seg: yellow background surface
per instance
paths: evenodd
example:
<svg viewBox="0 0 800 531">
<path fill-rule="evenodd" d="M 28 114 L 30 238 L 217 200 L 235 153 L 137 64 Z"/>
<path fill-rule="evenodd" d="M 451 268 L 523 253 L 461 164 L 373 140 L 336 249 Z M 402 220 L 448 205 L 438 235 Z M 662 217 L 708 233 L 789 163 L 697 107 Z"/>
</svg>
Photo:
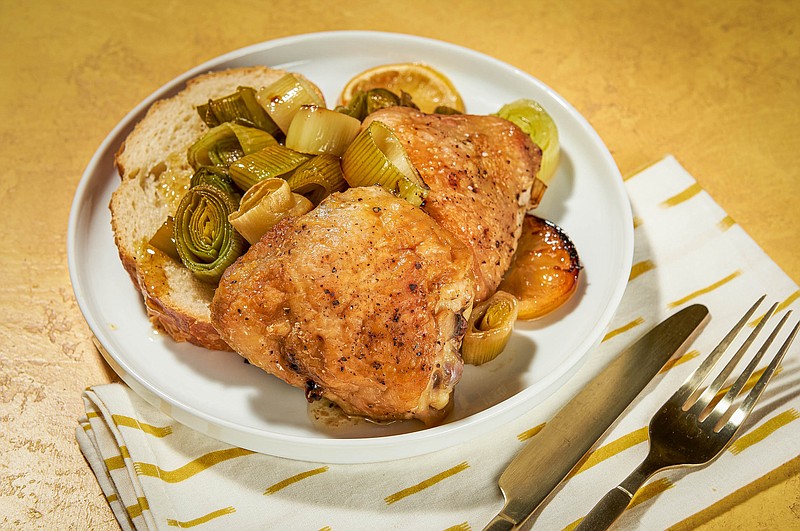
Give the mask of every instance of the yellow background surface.
<svg viewBox="0 0 800 531">
<path fill-rule="evenodd" d="M 401 32 L 439 39 L 484 52 L 536 76 L 572 103 L 590 121 L 607 145 L 625 177 L 671 153 L 796 282 L 800 281 L 800 141 L 800 11 L 796 2 L 717 1 L 631 2 L 567 1 L 563 2 L 485 1 L 436 2 L 431 0 L 322 2 L 299 0 L 291 2 L 148 1 L 130 2 L 0 2 L 0 207 L 3 242 L 0 301 L 0 525 L 59 529 L 112 529 L 117 526 L 98 486 L 75 443 L 76 418 L 83 412 L 79 394 L 84 387 L 116 380 L 114 374 L 94 348 L 70 287 L 66 255 L 67 221 L 72 197 L 86 165 L 105 136 L 124 115 L 154 90 L 195 65 L 244 46 L 279 37 L 317 31 L 359 29 Z M 794 466 L 772 473 L 728 501 L 711 508 L 703 525 L 709 529 L 782 529 L 800 526 L 800 471 Z"/>
</svg>

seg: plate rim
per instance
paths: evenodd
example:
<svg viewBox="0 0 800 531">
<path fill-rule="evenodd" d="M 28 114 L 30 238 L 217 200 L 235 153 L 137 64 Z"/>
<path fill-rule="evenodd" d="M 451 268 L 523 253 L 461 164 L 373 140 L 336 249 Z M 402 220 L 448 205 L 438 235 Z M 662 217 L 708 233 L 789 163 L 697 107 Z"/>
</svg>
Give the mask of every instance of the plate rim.
<svg viewBox="0 0 800 531">
<path fill-rule="evenodd" d="M 512 72 L 537 85 L 576 119 L 584 132 L 592 137 L 616 183 L 613 189 L 623 209 L 622 216 L 632 222 L 632 212 L 619 170 L 608 148 L 586 118 L 559 94 L 538 79 L 516 67 L 485 54 L 459 45 L 431 38 L 399 33 L 375 31 L 343 30 L 292 35 L 246 46 L 205 61 L 162 85 L 127 113 L 108 134 L 93 155 L 80 180 L 71 205 L 68 227 L 67 248 L 69 275 L 78 305 L 91 331 L 104 348 L 100 352 L 124 382 L 146 400 L 178 421 L 213 437 L 257 451 L 292 459 L 322 461 L 332 463 L 362 463 L 383 461 L 423 454 L 446 448 L 452 444 L 439 444 L 417 452 L 408 447 L 436 438 L 445 439 L 454 432 L 469 432 L 470 427 L 479 423 L 495 427 L 522 415 L 519 405 L 537 395 L 551 396 L 560 381 L 564 382 L 582 366 L 588 352 L 599 342 L 618 308 L 627 286 L 627 275 L 620 276 L 598 319 L 602 326 L 596 326 L 570 354 L 581 353 L 566 370 L 546 375 L 534 386 L 527 387 L 501 402 L 464 418 L 438 426 L 408 433 L 374 437 L 310 439 L 304 436 L 275 432 L 267 432 L 274 446 L 260 445 L 258 439 L 266 435 L 263 429 L 241 425 L 196 409 L 159 389 L 132 372 L 105 336 L 107 331 L 99 325 L 81 292 L 83 288 L 77 273 L 77 232 L 83 200 L 92 189 L 92 177 L 99 163 L 130 129 L 155 101 L 180 90 L 188 80 L 202 73 L 223 67 L 232 61 L 281 47 L 330 39 L 380 39 L 408 41 L 487 61 Z M 625 223 L 622 227 L 622 263 L 629 267 L 633 258 L 633 224 Z M 317 455 L 309 459 L 288 454 L 282 447 L 304 446 L 313 450 L 338 451 L 336 455 Z M 215 433 L 212 424 L 242 436 L 238 442 L 227 441 L 232 433 Z M 402 447 L 407 452 L 394 455 L 380 450 L 389 447 Z M 358 459 L 347 458 L 343 452 L 362 452 Z M 470 439 L 481 434 L 472 432 Z"/>
</svg>

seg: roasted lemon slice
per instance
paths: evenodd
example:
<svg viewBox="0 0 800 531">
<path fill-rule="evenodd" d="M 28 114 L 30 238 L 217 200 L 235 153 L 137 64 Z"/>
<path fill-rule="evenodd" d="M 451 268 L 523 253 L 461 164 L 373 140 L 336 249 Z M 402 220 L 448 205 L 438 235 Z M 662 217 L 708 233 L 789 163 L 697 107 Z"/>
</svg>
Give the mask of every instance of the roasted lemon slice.
<svg viewBox="0 0 800 531">
<path fill-rule="evenodd" d="M 347 105 L 355 93 L 376 88 L 385 88 L 399 96 L 401 91 L 408 93 L 422 112 L 431 113 L 439 106 L 449 107 L 465 113 L 465 108 L 462 98 L 453 84 L 445 75 L 430 66 L 420 63 L 398 63 L 379 66 L 366 70 L 352 78 L 344 87 L 339 98 L 339 105 Z"/>
<path fill-rule="evenodd" d="M 517 298 L 518 319 L 525 320 L 537 319 L 551 312 L 566 302 L 577 289 L 581 264 L 573 243 L 561 229 L 547 220 L 529 214 L 524 217 L 522 232 L 517 249 L 511 264 L 498 288 Z"/>
</svg>

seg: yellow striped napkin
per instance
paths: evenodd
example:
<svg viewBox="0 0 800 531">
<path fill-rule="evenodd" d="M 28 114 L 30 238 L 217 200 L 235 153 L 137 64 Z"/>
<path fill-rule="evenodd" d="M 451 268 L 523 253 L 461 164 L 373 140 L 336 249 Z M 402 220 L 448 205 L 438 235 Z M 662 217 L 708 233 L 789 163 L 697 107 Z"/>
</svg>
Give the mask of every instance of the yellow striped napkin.
<svg viewBox="0 0 800 531">
<path fill-rule="evenodd" d="M 92 387 L 84 393 L 86 413 L 77 430 L 77 440 L 123 529 L 305 529 L 316 530 L 399 529 L 462 530 L 481 529 L 503 505 L 496 479 L 513 456 L 575 392 L 623 348 L 660 320 L 687 303 L 707 304 L 713 318 L 688 353 L 664 369 L 535 517 L 533 529 L 568 529 L 575 526 L 601 496 L 625 477 L 646 454 L 646 427 L 651 416 L 744 311 L 762 293 L 781 303 L 781 310 L 800 307 L 798 288 L 699 186 L 674 158 L 668 157 L 625 181 L 635 213 L 635 258 L 626 295 L 606 337 L 574 378 L 542 405 L 493 434 L 437 453 L 393 462 L 364 465 L 331 465 L 287 460 L 253 453 L 221 443 L 180 425 L 119 384 Z M 757 487 L 759 479 L 775 469 L 797 466 L 800 432 L 800 396 L 798 382 L 800 343 L 794 347 L 735 443 L 715 462 L 702 469 L 682 469 L 658 474 L 641 491 L 618 523 L 619 529 L 691 528 Z"/>
</svg>

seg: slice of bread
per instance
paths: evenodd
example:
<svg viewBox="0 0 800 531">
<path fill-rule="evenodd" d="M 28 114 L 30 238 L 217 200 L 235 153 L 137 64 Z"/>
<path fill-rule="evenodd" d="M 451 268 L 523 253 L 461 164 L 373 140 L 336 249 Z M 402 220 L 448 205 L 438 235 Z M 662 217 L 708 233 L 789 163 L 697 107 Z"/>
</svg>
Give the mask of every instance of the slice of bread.
<svg viewBox="0 0 800 531">
<path fill-rule="evenodd" d="M 117 151 L 115 162 L 122 181 L 109 202 L 112 228 L 122 264 L 143 296 L 148 315 L 153 323 L 177 341 L 186 341 L 213 350 L 230 350 L 210 322 L 209 306 L 216 287 L 200 281 L 179 262 L 148 246 L 148 242 L 169 216 L 173 215 L 181 198 L 188 188 L 192 170 L 186 159 L 186 150 L 208 129 L 195 110 L 196 106 L 234 92 L 240 85 L 259 89 L 279 79 L 286 71 L 262 67 L 246 67 L 208 73 L 189 80 L 183 90 L 172 97 L 155 102 Z"/>
</svg>

